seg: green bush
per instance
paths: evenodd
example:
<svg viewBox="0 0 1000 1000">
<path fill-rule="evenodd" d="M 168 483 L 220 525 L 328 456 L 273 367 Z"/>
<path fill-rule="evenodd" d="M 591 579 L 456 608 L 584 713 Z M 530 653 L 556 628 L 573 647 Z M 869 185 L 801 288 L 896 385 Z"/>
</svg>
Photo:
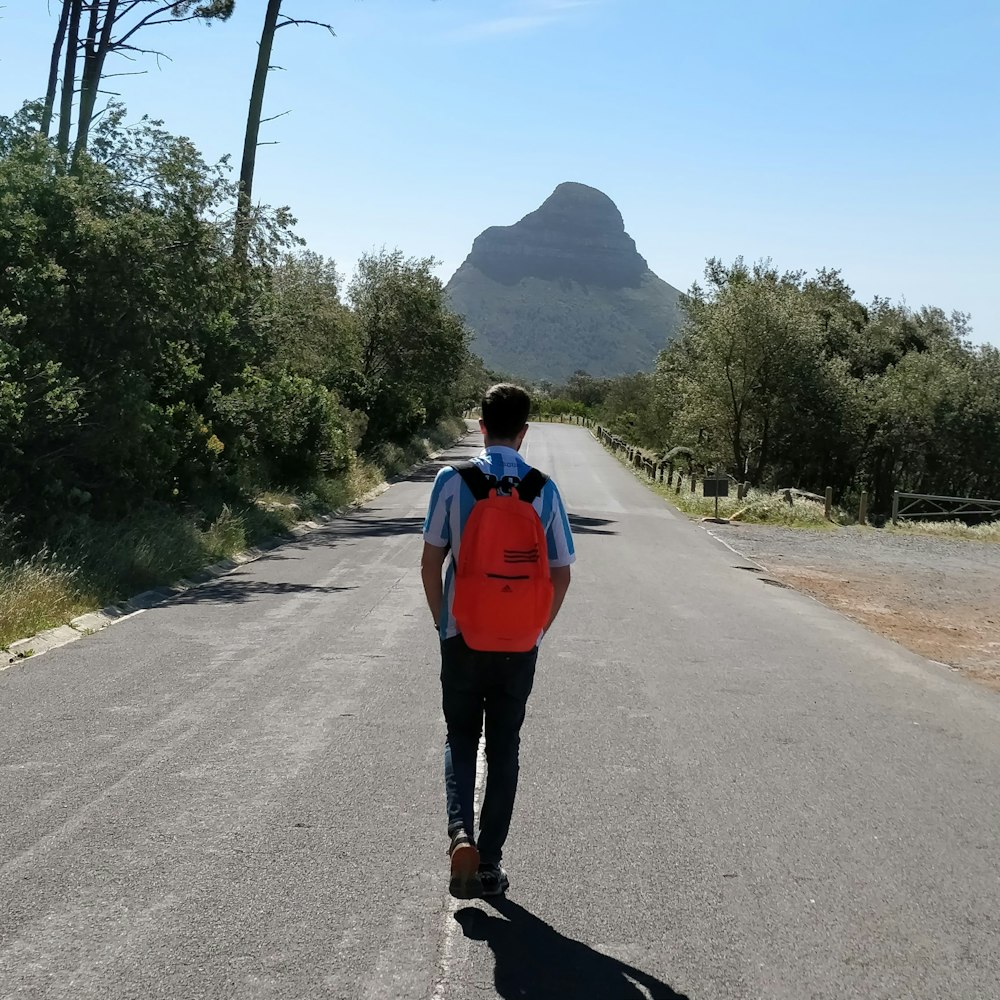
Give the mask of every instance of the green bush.
<svg viewBox="0 0 1000 1000">
<path fill-rule="evenodd" d="M 384 471 L 398 474 L 455 430 L 436 430 L 415 444 L 422 427 L 439 427 L 479 386 L 485 373 L 469 357 L 463 323 L 449 308 L 431 261 L 388 252 L 363 258 L 344 302 L 335 265 L 311 253 L 288 253 L 295 241 L 288 212 L 261 209 L 249 259 L 234 259 L 230 219 L 236 192 L 223 164 L 208 165 L 188 141 L 170 136 L 152 122 L 125 128 L 122 109 L 112 109 L 95 128 L 91 150 L 75 160 L 71 172 L 30 115 L 0 119 L 0 632 L 8 640 L 65 619 L 73 612 L 175 579 L 303 516 L 346 503 L 380 481 Z M 292 503 L 256 502 L 273 490 L 291 490 Z"/>
<path fill-rule="evenodd" d="M 542 419 L 561 416 L 577 416 L 582 417 L 588 415 L 587 409 L 583 403 L 564 398 L 548 398 L 542 397 L 533 399 L 533 416 Z"/>
<path fill-rule="evenodd" d="M 321 474 L 336 476 L 348 469 L 351 453 L 348 437 L 348 417 L 331 391 L 307 378 L 282 372 L 272 375 L 255 368 L 245 369 L 238 384 L 228 393 L 215 392 L 211 399 L 214 426 L 226 461 L 248 486 L 272 483 L 301 484 Z"/>
</svg>

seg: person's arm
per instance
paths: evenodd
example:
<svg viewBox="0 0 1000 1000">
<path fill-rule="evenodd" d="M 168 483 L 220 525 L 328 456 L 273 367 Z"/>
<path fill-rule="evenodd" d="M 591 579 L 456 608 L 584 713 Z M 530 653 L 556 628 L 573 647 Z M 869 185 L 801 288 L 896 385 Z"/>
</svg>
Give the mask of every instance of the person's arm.
<svg viewBox="0 0 1000 1000">
<path fill-rule="evenodd" d="M 548 624 L 544 631 L 548 632 L 559 613 L 571 581 L 571 565 L 575 559 L 575 553 L 569 520 L 558 487 L 551 480 L 548 488 L 552 490 L 552 517 L 547 529 L 547 544 L 550 569 L 550 576 L 553 586 L 553 600 Z"/>
<path fill-rule="evenodd" d="M 448 548 L 425 542 L 421 560 L 421 576 L 426 599 L 436 627 L 441 621 L 443 597 L 443 588 L 442 571 Z"/>
<path fill-rule="evenodd" d="M 550 568 L 550 576 L 553 586 L 553 600 L 549 620 L 545 628 L 545 633 L 549 631 L 557 616 L 562 605 L 571 581 L 571 566 L 554 567 Z"/>
<path fill-rule="evenodd" d="M 446 467 L 439 471 L 433 487 L 423 530 L 424 545 L 421 560 L 421 576 L 427 603 L 437 628 L 442 620 L 443 589 L 442 569 L 450 547 L 449 505 L 445 497 L 449 479 L 457 474 L 453 469 Z"/>
</svg>

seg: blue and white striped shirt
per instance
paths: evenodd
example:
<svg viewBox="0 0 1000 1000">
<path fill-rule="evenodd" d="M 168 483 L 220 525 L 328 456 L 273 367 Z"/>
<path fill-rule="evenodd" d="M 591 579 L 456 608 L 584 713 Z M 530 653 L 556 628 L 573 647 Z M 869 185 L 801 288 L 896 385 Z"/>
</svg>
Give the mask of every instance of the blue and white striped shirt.
<svg viewBox="0 0 1000 1000">
<path fill-rule="evenodd" d="M 445 578 L 443 612 L 439 628 L 441 639 L 449 638 L 459 634 L 452 613 L 454 594 L 454 573 L 459 553 L 462 531 L 475 503 L 472 493 L 454 469 L 446 467 L 439 471 L 434 484 L 424 525 L 423 536 L 425 542 L 440 548 L 451 547 L 451 554 Z M 550 568 L 570 566 L 576 559 L 569 521 L 557 485 L 549 480 L 533 504 L 545 531 Z M 473 460 L 487 475 L 491 475 L 499 482 L 506 479 L 514 485 L 531 469 L 516 450 L 505 446 L 490 446 Z"/>
</svg>

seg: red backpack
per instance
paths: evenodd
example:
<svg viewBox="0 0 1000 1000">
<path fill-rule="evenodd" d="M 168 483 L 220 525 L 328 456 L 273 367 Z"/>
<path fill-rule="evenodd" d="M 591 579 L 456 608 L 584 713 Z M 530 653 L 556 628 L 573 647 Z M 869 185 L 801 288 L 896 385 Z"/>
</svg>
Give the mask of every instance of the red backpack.
<svg viewBox="0 0 1000 1000">
<path fill-rule="evenodd" d="M 477 500 L 463 529 L 455 582 L 454 617 L 467 646 L 480 651 L 521 652 L 531 651 L 548 622 L 553 597 L 544 527 L 533 505 L 549 478 L 532 468 L 507 497 L 498 494 L 495 481 L 472 462 L 453 465 Z"/>
</svg>

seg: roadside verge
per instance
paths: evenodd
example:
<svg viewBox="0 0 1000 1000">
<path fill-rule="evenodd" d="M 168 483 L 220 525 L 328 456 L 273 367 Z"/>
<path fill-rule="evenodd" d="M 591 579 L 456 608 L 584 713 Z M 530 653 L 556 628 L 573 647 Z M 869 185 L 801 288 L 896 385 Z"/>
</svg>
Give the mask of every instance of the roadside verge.
<svg viewBox="0 0 1000 1000">
<path fill-rule="evenodd" d="M 143 611 L 159 606 L 188 591 L 208 583 L 264 556 L 282 545 L 323 529 L 349 513 L 369 503 L 405 477 L 433 462 L 448 450 L 447 447 L 431 453 L 404 472 L 388 478 L 362 496 L 325 514 L 295 523 L 286 531 L 263 540 L 256 545 L 210 565 L 188 577 L 171 584 L 147 590 L 123 601 L 73 618 L 69 623 L 44 630 L 32 636 L 15 641 L 0 652 L 0 672 L 16 663 L 42 654 L 93 634 Z M 469 433 L 468 427 L 449 447 L 459 444 Z"/>
</svg>

